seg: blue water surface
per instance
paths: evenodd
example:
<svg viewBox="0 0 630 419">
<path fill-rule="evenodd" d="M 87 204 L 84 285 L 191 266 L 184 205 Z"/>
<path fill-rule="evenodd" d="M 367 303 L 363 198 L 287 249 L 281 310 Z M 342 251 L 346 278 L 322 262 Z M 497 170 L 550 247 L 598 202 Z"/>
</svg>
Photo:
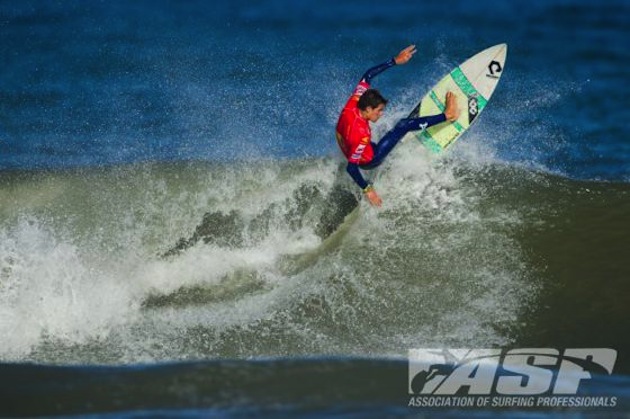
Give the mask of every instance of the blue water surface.
<svg viewBox="0 0 630 419">
<path fill-rule="evenodd" d="M 516 162 L 579 178 L 628 181 L 630 148 L 623 124 L 630 118 L 626 98 L 630 3 L 622 0 L 588 1 L 568 0 L 495 2 L 490 0 L 443 2 L 287 1 L 173 2 L 165 1 L 51 2 L 43 1 L 1 2 L 0 11 L 2 77 L 0 81 L 0 169 L 34 169 L 108 165 L 146 161 L 251 159 L 261 157 L 338 156 L 333 134 L 338 111 L 363 70 L 388 58 L 410 43 L 418 44 L 419 52 L 411 64 L 379 77 L 375 84 L 391 99 L 392 109 L 407 109 L 450 68 L 482 49 L 501 42 L 509 43 L 507 68 L 502 82 L 473 139 L 491 147 L 502 160 Z"/>
</svg>

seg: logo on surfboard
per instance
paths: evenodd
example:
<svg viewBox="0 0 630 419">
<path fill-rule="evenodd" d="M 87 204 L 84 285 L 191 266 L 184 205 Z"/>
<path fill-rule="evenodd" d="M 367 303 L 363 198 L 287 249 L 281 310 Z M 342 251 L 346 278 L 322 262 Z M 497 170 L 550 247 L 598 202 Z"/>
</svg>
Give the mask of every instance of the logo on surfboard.
<svg viewBox="0 0 630 419">
<path fill-rule="evenodd" d="M 489 63 L 488 68 L 488 72 L 485 76 L 492 78 L 497 79 L 501 76 L 497 73 L 502 73 L 502 67 L 500 62 L 494 60 Z"/>
<path fill-rule="evenodd" d="M 468 120 L 470 125 L 477 116 L 479 112 L 478 104 L 478 100 L 476 96 L 469 96 L 468 99 Z"/>
</svg>

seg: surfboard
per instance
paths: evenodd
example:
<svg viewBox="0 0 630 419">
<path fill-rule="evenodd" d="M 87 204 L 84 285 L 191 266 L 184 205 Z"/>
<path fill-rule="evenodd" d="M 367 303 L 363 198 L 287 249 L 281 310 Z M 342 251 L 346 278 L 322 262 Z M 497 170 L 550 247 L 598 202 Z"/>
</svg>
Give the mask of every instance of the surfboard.
<svg viewBox="0 0 630 419">
<path fill-rule="evenodd" d="M 431 150 L 437 153 L 442 152 L 456 142 L 470 127 L 478 118 L 480 114 L 485 108 L 496 88 L 503 72 L 507 54 L 507 44 L 503 43 L 488 48 L 469 58 L 446 75 L 426 94 L 410 114 L 409 117 L 427 116 L 442 113 L 445 108 L 445 96 L 448 91 L 452 91 L 456 96 L 460 112 L 459 118 L 452 123 L 439 124 L 422 131 L 412 131 L 406 135 L 415 137 Z"/>
</svg>

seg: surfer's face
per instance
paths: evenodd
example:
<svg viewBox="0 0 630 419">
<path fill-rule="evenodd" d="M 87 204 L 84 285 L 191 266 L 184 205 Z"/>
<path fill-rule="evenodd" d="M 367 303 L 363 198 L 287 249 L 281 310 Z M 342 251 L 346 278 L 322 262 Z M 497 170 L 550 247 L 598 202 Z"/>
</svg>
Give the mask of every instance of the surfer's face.
<svg viewBox="0 0 630 419">
<path fill-rule="evenodd" d="M 374 108 L 375 107 L 368 106 L 364 112 L 365 112 L 366 119 L 367 119 L 372 122 L 376 122 L 382 115 L 385 108 L 385 104 L 379 104 L 378 106 Z"/>
</svg>

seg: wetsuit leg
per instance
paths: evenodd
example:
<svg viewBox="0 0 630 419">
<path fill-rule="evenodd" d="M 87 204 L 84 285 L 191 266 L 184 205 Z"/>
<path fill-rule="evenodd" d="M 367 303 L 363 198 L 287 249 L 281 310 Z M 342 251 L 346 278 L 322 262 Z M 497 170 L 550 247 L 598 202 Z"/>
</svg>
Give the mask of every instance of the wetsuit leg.
<svg viewBox="0 0 630 419">
<path fill-rule="evenodd" d="M 446 118 L 444 114 L 415 118 L 409 118 L 403 119 L 397 123 L 395 127 L 383 136 L 377 144 L 372 143 L 374 151 L 374 157 L 369 163 L 359 166 L 363 169 L 371 169 L 380 165 L 399 142 L 409 131 L 414 131 L 423 130 L 431 126 L 444 122 Z"/>
</svg>

